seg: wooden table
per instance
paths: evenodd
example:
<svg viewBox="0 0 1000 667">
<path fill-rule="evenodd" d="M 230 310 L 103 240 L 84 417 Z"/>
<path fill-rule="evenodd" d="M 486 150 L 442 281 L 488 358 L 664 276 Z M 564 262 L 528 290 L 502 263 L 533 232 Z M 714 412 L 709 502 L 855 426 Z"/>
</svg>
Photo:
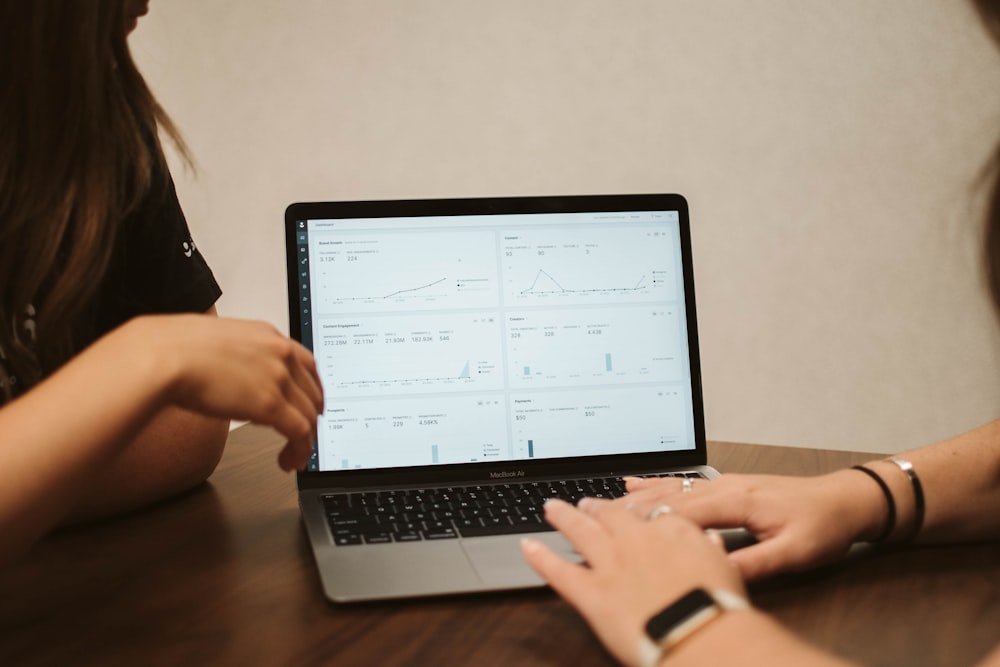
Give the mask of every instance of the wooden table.
<svg viewBox="0 0 1000 667">
<path fill-rule="evenodd" d="M 575 612 L 548 590 L 335 607 L 325 600 L 298 516 L 294 479 L 280 472 L 275 463 L 277 437 L 267 430 L 247 425 L 233 432 L 224 459 L 209 483 L 182 497 L 134 515 L 56 534 L 37 545 L 24 561 L 0 574 L 0 665 L 568 665 L 577 666 L 614 664 Z M 1000 543 L 880 550 L 825 570 L 773 580 L 752 589 L 752 600 L 806 639 L 848 658 L 875 665 L 970 665 L 1000 640 Z M 868 454 L 710 442 L 710 462 L 723 471 L 816 474 L 873 458 Z"/>
</svg>

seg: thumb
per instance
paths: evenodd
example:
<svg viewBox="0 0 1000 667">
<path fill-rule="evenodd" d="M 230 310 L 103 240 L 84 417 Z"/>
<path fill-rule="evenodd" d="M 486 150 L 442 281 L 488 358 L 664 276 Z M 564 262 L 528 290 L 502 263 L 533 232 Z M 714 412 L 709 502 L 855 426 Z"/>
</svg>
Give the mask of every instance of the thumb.
<svg viewBox="0 0 1000 667">
<path fill-rule="evenodd" d="M 746 581 L 752 581 L 770 576 L 780 572 L 794 569 L 798 564 L 793 555 L 793 546 L 790 539 L 786 536 L 780 536 L 762 541 L 732 552 L 728 556 L 730 561 L 739 571 Z"/>
</svg>

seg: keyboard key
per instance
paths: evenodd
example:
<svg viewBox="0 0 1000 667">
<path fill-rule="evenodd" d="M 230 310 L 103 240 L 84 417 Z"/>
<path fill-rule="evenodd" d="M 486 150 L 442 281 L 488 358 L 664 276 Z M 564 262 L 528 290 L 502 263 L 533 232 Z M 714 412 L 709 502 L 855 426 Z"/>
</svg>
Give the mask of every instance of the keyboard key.
<svg viewBox="0 0 1000 667">
<path fill-rule="evenodd" d="M 482 526 L 471 526 L 459 528 L 462 537 L 475 537 L 514 534 L 536 532 L 553 531 L 552 527 L 545 523 L 526 523 L 521 525 L 513 524 L 502 524 Z"/>
<path fill-rule="evenodd" d="M 428 540 L 447 539 L 453 539 L 458 537 L 458 534 L 454 528 L 450 526 L 445 528 L 431 529 L 424 530 L 422 534 L 424 539 Z"/>
<path fill-rule="evenodd" d="M 420 541 L 421 537 L 419 532 L 414 530 L 405 531 L 393 532 L 392 536 L 395 542 L 413 542 Z"/>
</svg>

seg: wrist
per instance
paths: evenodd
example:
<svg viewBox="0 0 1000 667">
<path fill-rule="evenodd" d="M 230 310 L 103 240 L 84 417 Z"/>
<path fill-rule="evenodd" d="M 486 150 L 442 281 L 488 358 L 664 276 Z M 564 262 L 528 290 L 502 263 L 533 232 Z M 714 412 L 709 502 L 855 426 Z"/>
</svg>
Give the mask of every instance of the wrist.
<svg viewBox="0 0 1000 667">
<path fill-rule="evenodd" d="M 913 538 L 920 528 L 923 514 L 923 495 L 919 480 L 908 462 L 895 459 L 879 459 L 836 473 L 843 474 L 851 473 L 855 479 L 850 487 L 844 489 L 846 494 L 865 494 L 863 498 L 858 495 L 851 512 L 858 521 L 860 529 L 855 540 L 880 543 L 905 541 Z M 877 500 L 871 500 L 874 493 Z"/>
<path fill-rule="evenodd" d="M 729 614 L 749 611 L 751 607 L 744 596 L 724 589 L 694 588 L 666 606 L 647 621 L 637 648 L 637 655 L 639 667 L 653 667 L 672 655 L 679 646 Z"/>
<path fill-rule="evenodd" d="M 164 336 L 162 316 L 138 316 L 128 321 L 113 332 L 117 339 L 114 344 L 119 366 L 124 370 L 142 378 L 144 388 L 150 393 L 149 398 L 152 409 L 158 410 L 176 402 L 176 398 L 183 393 L 183 377 L 181 365 L 169 345 L 159 344 Z"/>
<path fill-rule="evenodd" d="M 877 482 L 864 472 L 853 469 L 845 469 L 823 476 L 828 480 L 836 498 L 835 504 L 837 508 L 838 521 L 842 522 L 851 542 L 874 542 L 885 532 L 889 518 L 889 509 L 886 497 Z"/>
<path fill-rule="evenodd" d="M 768 665 L 775 667 L 810 665 L 814 667 L 842 667 L 846 664 L 838 659 L 822 653 L 788 632 L 765 613 L 753 608 L 745 611 L 726 613 L 685 642 L 668 655 L 662 656 L 656 667 L 683 667 L 687 665 Z"/>
</svg>

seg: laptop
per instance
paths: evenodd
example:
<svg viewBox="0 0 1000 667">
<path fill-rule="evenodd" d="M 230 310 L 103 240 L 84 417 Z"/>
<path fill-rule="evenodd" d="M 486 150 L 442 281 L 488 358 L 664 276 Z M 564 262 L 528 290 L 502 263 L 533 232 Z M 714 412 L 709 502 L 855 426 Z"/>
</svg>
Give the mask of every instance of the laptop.
<svg viewBox="0 0 1000 667">
<path fill-rule="evenodd" d="M 687 201 L 678 194 L 617 195 L 295 203 L 285 211 L 290 334 L 314 352 L 327 397 L 310 463 L 297 477 L 301 513 L 327 599 L 342 602 L 519 589 L 545 585 L 522 559 L 519 542 L 525 532 L 578 562 L 573 548 L 542 519 L 541 505 L 547 497 L 622 496 L 622 475 L 681 475 L 714 478 L 719 474 L 707 464 Z"/>
</svg>

